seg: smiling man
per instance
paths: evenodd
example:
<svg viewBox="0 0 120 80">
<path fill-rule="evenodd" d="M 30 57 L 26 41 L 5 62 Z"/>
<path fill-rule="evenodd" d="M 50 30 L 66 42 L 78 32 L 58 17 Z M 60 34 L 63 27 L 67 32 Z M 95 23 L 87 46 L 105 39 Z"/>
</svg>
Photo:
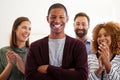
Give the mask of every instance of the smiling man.
<svg viewBox="0 0 120 80">
<path fill-rule="evenodd" d="M 68 21 L 69 18 L 68 15 L 67 11 L 64 5 L 59 3 L 56 3 L 51 6 L 48 11 L 47 20 L 50 26 L 50 35 L 47 36 L 42 39 L 36 41 L 32 43 L 28 53 L 27 58 L 25 70 L 25 74 L 26 80 L 87 80 L 88 74 L 88 69 L 87 56 L 86 49 L 84 43 L 69 36 L 65 34 L 64 30 L 65 26 L 65 25 Z"/>
<path fill-rule="evenodd" d="M 74 27 L 74 30 L 76 35 L 76 39 L 77 39 L 83 42 L 84 43 L 85 43 L 87 51 L 87 54 L 91 54 L 92 53 L 91 48 L 91 44 L 90 43 L 91 41 L 89 37 L 87 36 L 88 30 L 90 27 L 90 20 L 89 16 L 85 13 L 83 12 L 79 12 L 81 13 L 77 13 L 74 18 L 74 25 L 73 23 Z"/>
</svg>

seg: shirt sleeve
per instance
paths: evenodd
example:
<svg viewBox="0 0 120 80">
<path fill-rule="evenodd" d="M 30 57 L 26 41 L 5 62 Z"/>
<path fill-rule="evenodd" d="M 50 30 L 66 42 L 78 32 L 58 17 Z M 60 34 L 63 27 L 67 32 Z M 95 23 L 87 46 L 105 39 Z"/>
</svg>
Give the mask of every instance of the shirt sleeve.
<svg viewBox="0 0 120 80">
<path fill-rule="evenodd" d="M 99 66 L 97 58 L 95 54 L 92 54 L 88 55 L 88 70 L 89 68 L 88 80 L 100 80 L 101 76 L 102 75 L 97 76 L 99 75 L 96 75 L 96 70 L 98 67 Z"/>
<path fill-rule="evenodd" d="M 108 75 L 108 79 L 111 80 L 120 80 L 120 64 L 113 64 L 111 68 L 110 73 Z"/>
<path fill-rule="evenodd" d="M 39 60 L 39 58 L 38 53 L 34 52 L 37 50 L 33 48 L 35 47 L 31 47 L 29 50 L 28 55 L 27 53 L 27 58 L 25 66 L 25 80 L 55 80 L 55 79 L 47 74 L 43 74 L 37 71 L 37 69 L 39 66 L 36 60 L 38 58 Z M 37 56 L 38 56 L 38 57 L 34 57 Z"/>
<path fill-rule="evenodd" d="M 0 73 L 2 73 L 4 69 L 4 67 L 2 63 L 4 62 L 1 60 L 6 59 L 4 55 L 3 54 L 2 49 L 0 49 Z"/>
</svg>

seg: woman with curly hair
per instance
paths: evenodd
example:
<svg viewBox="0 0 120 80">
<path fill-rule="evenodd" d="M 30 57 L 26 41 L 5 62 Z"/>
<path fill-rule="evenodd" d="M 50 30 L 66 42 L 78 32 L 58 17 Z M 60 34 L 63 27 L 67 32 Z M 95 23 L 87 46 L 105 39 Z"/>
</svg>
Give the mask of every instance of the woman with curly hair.
<svg viewBox="0 0 120 80">
<path fill-rule="evenodd" d="M 117 23 L 112 22 L 109 22 L 105 23 L 96 25 L 94 29 L 93 28 L 93 33 L 92 50 L 93 54 L 89 55 L 88 58 L 89 75 L 89 80 L 120 80 L 120 25 Z"/>
</svg>

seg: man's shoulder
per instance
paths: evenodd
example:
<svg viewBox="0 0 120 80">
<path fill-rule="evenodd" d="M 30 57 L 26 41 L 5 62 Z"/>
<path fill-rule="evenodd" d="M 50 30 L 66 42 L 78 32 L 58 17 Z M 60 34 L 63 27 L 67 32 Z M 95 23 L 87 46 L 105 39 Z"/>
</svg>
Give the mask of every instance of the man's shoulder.
<svg viewBox="0 0 120 80">
<path fill-rule="evenodd" d="M 48 41 L 48 36 L 47 36 L 45 37 L 44 37 L 35 41 L 30 44 L 33 46 L 38 46 L 36 45 L 40 44 L 44 43 Z"/>
<path fill-rule="evenodd" d="M 82 47 L 86 45 L 81 41 L 75 38 L 68 36 L 66 38 L 66 43 L 73 45 L 79 46 L 80 45 Z"/>
<path fill-rule="evenodd" d="M 67 41 L 70 42 L 75 43 L 73 42 L 77 43 L 75 42 L 80 43 L 81 43 L 83 42 L 75 38 L 70 36 L 66 36 Z"/>
<path fill-rule="evenodd" d="M 38 43 L 47 39 L 48 39 L 48 36 L 41 38 L 32 42 L 32 44 Z"/>
</svg>

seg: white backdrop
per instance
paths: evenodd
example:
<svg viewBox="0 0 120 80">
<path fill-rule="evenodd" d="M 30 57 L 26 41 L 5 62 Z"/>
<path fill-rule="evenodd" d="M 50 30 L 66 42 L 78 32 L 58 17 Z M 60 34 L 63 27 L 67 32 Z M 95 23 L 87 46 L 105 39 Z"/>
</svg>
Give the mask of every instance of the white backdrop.
<svg viewBox="0 0 120 80">
<path fill-rule="evenodd" d="M 68 11 L 69 17 L 69 21 L 67 24 L 65 29 L 66 33 L 67 34 L 73 37 L 75 37 L 73 25 L 73 19 L 76 13 L 80 12 L 84 12 L 88 14 L 91 20 L 90 25 L 89 35 L 91 38 L 91 32 L 94 27 L 96 24 L 105 22 L 109 21 L 113 21 L 120 22 L 120 1 L 118 0 L 0 0 L 0 48 L 5 46 L 9 45 L 9 38 L 12 26 L 13 23 L 16 18 L 20 16 L 25 16 L 29 18 L 31 20 L 32 24 L 32 29 L 30 37 L 30 42 L 32 42 L 45 36 L 49 34 L 49 26 L 46 20 L 47 11 L 51 4 L 59 2 L 65 5 Z"/>
</svg>

